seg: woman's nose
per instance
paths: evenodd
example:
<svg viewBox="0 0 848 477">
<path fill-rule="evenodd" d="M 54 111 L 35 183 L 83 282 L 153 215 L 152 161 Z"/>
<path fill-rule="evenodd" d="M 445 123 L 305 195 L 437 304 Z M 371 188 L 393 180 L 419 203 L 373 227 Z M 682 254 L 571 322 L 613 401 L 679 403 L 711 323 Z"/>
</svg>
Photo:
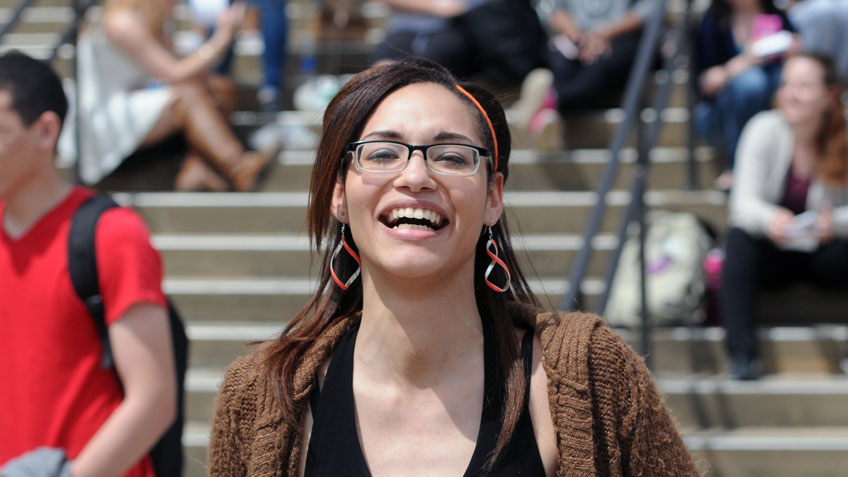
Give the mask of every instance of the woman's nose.
<svg viewBox="0 0 848 477">
<path fill-rule="evenodd" d="M 414 191 L 420 190 L 426 188 L 431 188 L 435 187 L 435 183 L 430 173 L 425 157 L 421 151 L 414 151 L 408 161 L 407 165 L 397 178 L 397 186 L 406 187 Z"/>
</svg>

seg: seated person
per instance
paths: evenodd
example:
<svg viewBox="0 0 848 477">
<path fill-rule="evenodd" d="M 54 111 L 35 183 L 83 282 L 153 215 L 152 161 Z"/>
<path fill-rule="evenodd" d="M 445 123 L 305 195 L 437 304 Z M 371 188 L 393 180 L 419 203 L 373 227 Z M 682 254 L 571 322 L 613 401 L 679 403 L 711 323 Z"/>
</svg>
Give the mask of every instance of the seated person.
<svg viewBox="0 0 848 477">
<path fill-rule="evenodd" d="M 716 188 L 728 191 L 732 183 L 733 162 L 740 133 L 746 122 L 757 113 L 769 108 L 779 80 L 783 55 L 769 56 L 759 56 L 752 51 L 751 46 L 756 39 L 779 30 L 794 31 L 792 26 L 784 13 L 777 9 L 771 0 L 712 0 L 711 5 L 704 15 L 696 34 L 695 65 L 695 84 L 700 100 L 694 112 L 694 121 L 699 134 L 711 145 L 715 147 L 726 162 L 725 170 L 716 181 Z M 797 51 L 797 43 L 789 51 Z"/>
<path fill-rule="evenodd" d="M 221 92 L 220 82 L 209 80 L 208 74 L 232 41 L 244 16 L 244 5 L 238 2 L 219 17 L 216 33 L 193 54 L 179 59 L 173 52 L 168 23 L 175 3 L 171 0 L 107 0 L 102 20 L 89 25 L 82 34 L 79 42 L 80 132 L 80 174 L 83 181 L 90 184 L 96 183 L 113 171 L 138 148 L 154 144 L 177 132 L 183 132 L 191 149 L 176 179 L 177 190 L 224 190 L 231 188 L 240 191 L 252 190 L 259 174 L 275 155 L 270 151 L 255 153 L 246 151 L 234 135 L 219 106 L 226 108 L 223 94 L 213 95 L 214 90 Z"/>
<path fill-rule="evenodd" d="M 446 67 L 460 77 L 467 77 L 474 73 L 475 68 L 472 63 L 473 51 L 464 38 L 460 30 L 452 27 L 450 19 L 465 12 L 470 8 L 472 0 L 382 0 L 392 8 L 388 22 L 386 37 L 376 48 L 374 54 L 375 63 L 380 64 L 400 59 L 411 55 L 430 59 Z"/>
<path fill-rule="evenodd" d="M 556 0 L 554 10 L 547 23 L 553 35 L 552 42 L 554 47 L 548 54 L 548 69 L 535 70 L 527 76 L 522 87 L 520 98 L 513 107 L 517 124 L 530 133 L 531 137 L 546 135 L 546 127 L 557 121 L 559 114 L 598 107 L 600 98 L 625 86 L 636 55 L 644 22 L 659 4 L 654 0 L 608 0 L 602 8 L 581 0 Z M 546 144 L 551 141 L 541 140 Z"/>
<path fill-rule="evenodd" d="M 790 57 L 784 66 L 782 81 L 776 97 L 777 109 L 759 113 L 750 120 L 742 132 L 737 153 L 736 182 L 730 196 L 730 230 L 728 234 L 719 296 L 732 362 L 732 376 L 738 379 L 756 379 L 759 375 L 758 355 L 755 324 L 757 293 L 761 287 L 778 285 L 800 280 L 831 287 L 848 286 L 848 132 L 835 71 L 831 61 L 824 57 L 805 54 Z"/>
<path fill-rule="evenodd" d="M 517 86 L 530 71 L 545 63 L 543 47 L 547 39 L 538 16 L 529 0 L 490 1 L 482 0 L 381 0 L 393 9 L 388 22 L 386 38 L 377 46 L 374 55 L 375 64 L 385 64 L 409 56 L 415 56 L 432 60 L 445 67 L 459 78 L 479 80 L 491 85 L 501 87 Z"/>
</svg>

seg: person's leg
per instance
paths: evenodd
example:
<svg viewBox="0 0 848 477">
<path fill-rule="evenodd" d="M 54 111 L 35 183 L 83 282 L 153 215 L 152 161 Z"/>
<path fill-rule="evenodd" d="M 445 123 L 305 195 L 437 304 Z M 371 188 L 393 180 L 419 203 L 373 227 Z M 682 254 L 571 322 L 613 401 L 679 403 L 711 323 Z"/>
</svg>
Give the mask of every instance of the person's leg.
<svg viewBox="0 0 848 477">
<path fill-rule="evenodd" d="M 232 68 L 232 63 L 235 57 L 234 50 L 234 42 L 231 42 L 220 61 L 212 70 L 213 75 L 225 76 L 229 76 Z M 207 38 L 211 37 L 215 30 L 214 26 L 207 31 Z M 235 0 L 229 0 L 228 3 L 232 4 Z"/>
<path fill-rule="evenodd" d="M 254 0 L 259 5 L 261 32 L 264 45 L 262 60 L 264 78 L 262 88 L 277 93 L 283 88 L 283 71 L 285 59 L 287 42 L 287 19 L 284 0 Z"/>
<path fill-rule="evenodd" d="M 719 295 L 721 314 L 726 333 L 726 343 L 732 358 L 753 360 L 757 357 L 756 322 L 755 324 L 757 294 L 759 290 L 758 281 L 758 270 L 761 262 L 760 257 L 766 245 L 763 240 L 757 239 L 738 228 L 731 228 L 726 237 L 726 251 L 721 276 Z"/>
<path fill-rule="evenodd" d="M 821 246 L 811 257 L 808 269 L 808 279 L 817 285 L 828 288 L 845 288 L 848 284 L 848 241 L 844 239 L 834 239 Z"/>
<path fill-rule="evenodd" d="M 275 150 L 257 153 L 247 153 L 230 128 L 205 86 L 199 82 L 187 82 L 172 86 L 173 98 L 168 108 L 164 111 L 152 130 L 141 145 L 151 144 L 178 130 L 183 132 L 190 147 L 196 150 L 223 176 L 232 184 L 235 190 L 244 191 L 252 189 L 259 175 L 274 157 Z"/>
<path fill-rule="evenodd" d="M 610 54 L 591 64 L 583 64 L 576 60 L 569 60 L 560 54 L 552 55 L 552 70 L 555 76 L 555 86 L 559 111 L 564 115 L 573 110 L 588 109 L 598 106 L 598 98 L 619 90 L 625 85 L 638 48 L 638 33 L 618 38 L 613 41 Z"/>
<path fill-rule="evenodd" d="M 722 124 L 722 104 L 715 100 L 707 99 L 699 101 L 693 110 L 693 119 L 696 132 L 700 138 L 719 152 L 725 162 L 729 162 L 729 158 L 725 156 L 729 153 L 729 149 L 725 140 Z"/>
<path fill-rule="evenodd" d="M 563 54 L 556 50 L 550 50 L 548 56 L 548 66 L 553 75 L 553 87 L 555 91 L 557 99 L 557 108 L 560 113 L 568 113 L 568 108 L 562 107 L 559 98 L 569 95 L 569 83 L 575 75 L 577 70 L 582 66 L 579 61 L 566 58 Z"/>
<path fill-rule="evenodd" d="M 773 84 L 775 76 L 774 70 L 769 70 L 762 68 L 749 68 L 731 80 L 730 84 L 719 95 L 717 102 L 722 110 L 722 124 L 723 134 L 728 147 L 728 155 L 730 162 L 730 168 L 734 166 L 736 149 L 742 129 L 749 119 L 758 113 L 770 108 L 774 88 Z"/>
<path fill-rule="evenodd" d="M 759 375 L 758 362 L 758 345 L 756 336 L 757 302 L 759 292 L 763 289 L 780 287 L 802 278 L 801 270 L 805 268 L 806 254 L 786 251 L 779 249 L 767 238 L 754 237 L 741 229 L 734 227 L 728 233 L 726 241 L 726 254 L 722 270 L 719 297 L 723 323 L 726 331 L 727 346 L 732 360 L 732 374 L 739 379 L 756 379 Z"/>
<path fill-rule="evenodd" d="M 460 29 L 448 24 L 445 28 L 431 35 L 419 53 L 413 44 L 413 53 L 432 60 L 446 68 L 460 79 L 468 79 L 482 71 L 476 57 L 475 52 Z"/>
</svg>

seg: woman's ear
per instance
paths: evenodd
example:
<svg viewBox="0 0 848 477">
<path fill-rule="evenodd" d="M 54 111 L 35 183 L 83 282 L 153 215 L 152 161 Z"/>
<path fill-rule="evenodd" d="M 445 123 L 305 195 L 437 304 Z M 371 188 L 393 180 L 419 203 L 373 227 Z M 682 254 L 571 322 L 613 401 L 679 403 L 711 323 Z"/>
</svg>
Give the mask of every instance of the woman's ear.
<svg viewBox="0 0 848 477">
<path fill-rule="evenodd" d="M 496 172 L 489 182 L 486 209 L 486 220 L 485 222 L 487 226 L 493 226 L 499 221 L 503 211 L 503 196 L 504 178 L 502 173 Z"/>
<path fill-rule="evenodd" d="M 344 189 L 344 185 L 341 178 L 338 178 L 334 186 L 331 202 L 331 211 L 334 216 L 339 222 L 347 224 L 348 222 L 346 200 Z"/>
</svg>

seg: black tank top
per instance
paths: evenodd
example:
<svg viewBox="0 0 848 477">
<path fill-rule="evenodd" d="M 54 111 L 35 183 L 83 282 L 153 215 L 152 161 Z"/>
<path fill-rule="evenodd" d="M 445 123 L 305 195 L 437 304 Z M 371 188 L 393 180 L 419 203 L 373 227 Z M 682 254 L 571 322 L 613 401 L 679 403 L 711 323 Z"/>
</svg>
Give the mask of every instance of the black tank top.
<svg viewBox="0 0 848 477">
<path fill-rule="evenodd" d="M 358 324 L 339 343 L 329 364 L 321 391 L 316 388 L 309 399 L 313 416 L 313 426 L 306 459 L 305 476 L 371 476 L 362 452 L 356 427 L 353 393 L 353 360 L 355 340 L 358 332 Z M 526 332 L 522 340 L 521 352 L 526 382 L 523 409 L 509 443 L 501 453 L 491 471 L 483 471 L 489 456 L 496 446 L 502 423 L 504 386 L 497 380 L 495 369 L 497 348 L 488 319 L 483 319 L 484 345 L 484 386 L 485 392 L 481 421 L 475 448 L 464 476 L 496 475 L 501 476 L 544 476 L 545 472 L 536 441 L 529 410 L 531 360 L 533 331 Z"/>
</svg>

